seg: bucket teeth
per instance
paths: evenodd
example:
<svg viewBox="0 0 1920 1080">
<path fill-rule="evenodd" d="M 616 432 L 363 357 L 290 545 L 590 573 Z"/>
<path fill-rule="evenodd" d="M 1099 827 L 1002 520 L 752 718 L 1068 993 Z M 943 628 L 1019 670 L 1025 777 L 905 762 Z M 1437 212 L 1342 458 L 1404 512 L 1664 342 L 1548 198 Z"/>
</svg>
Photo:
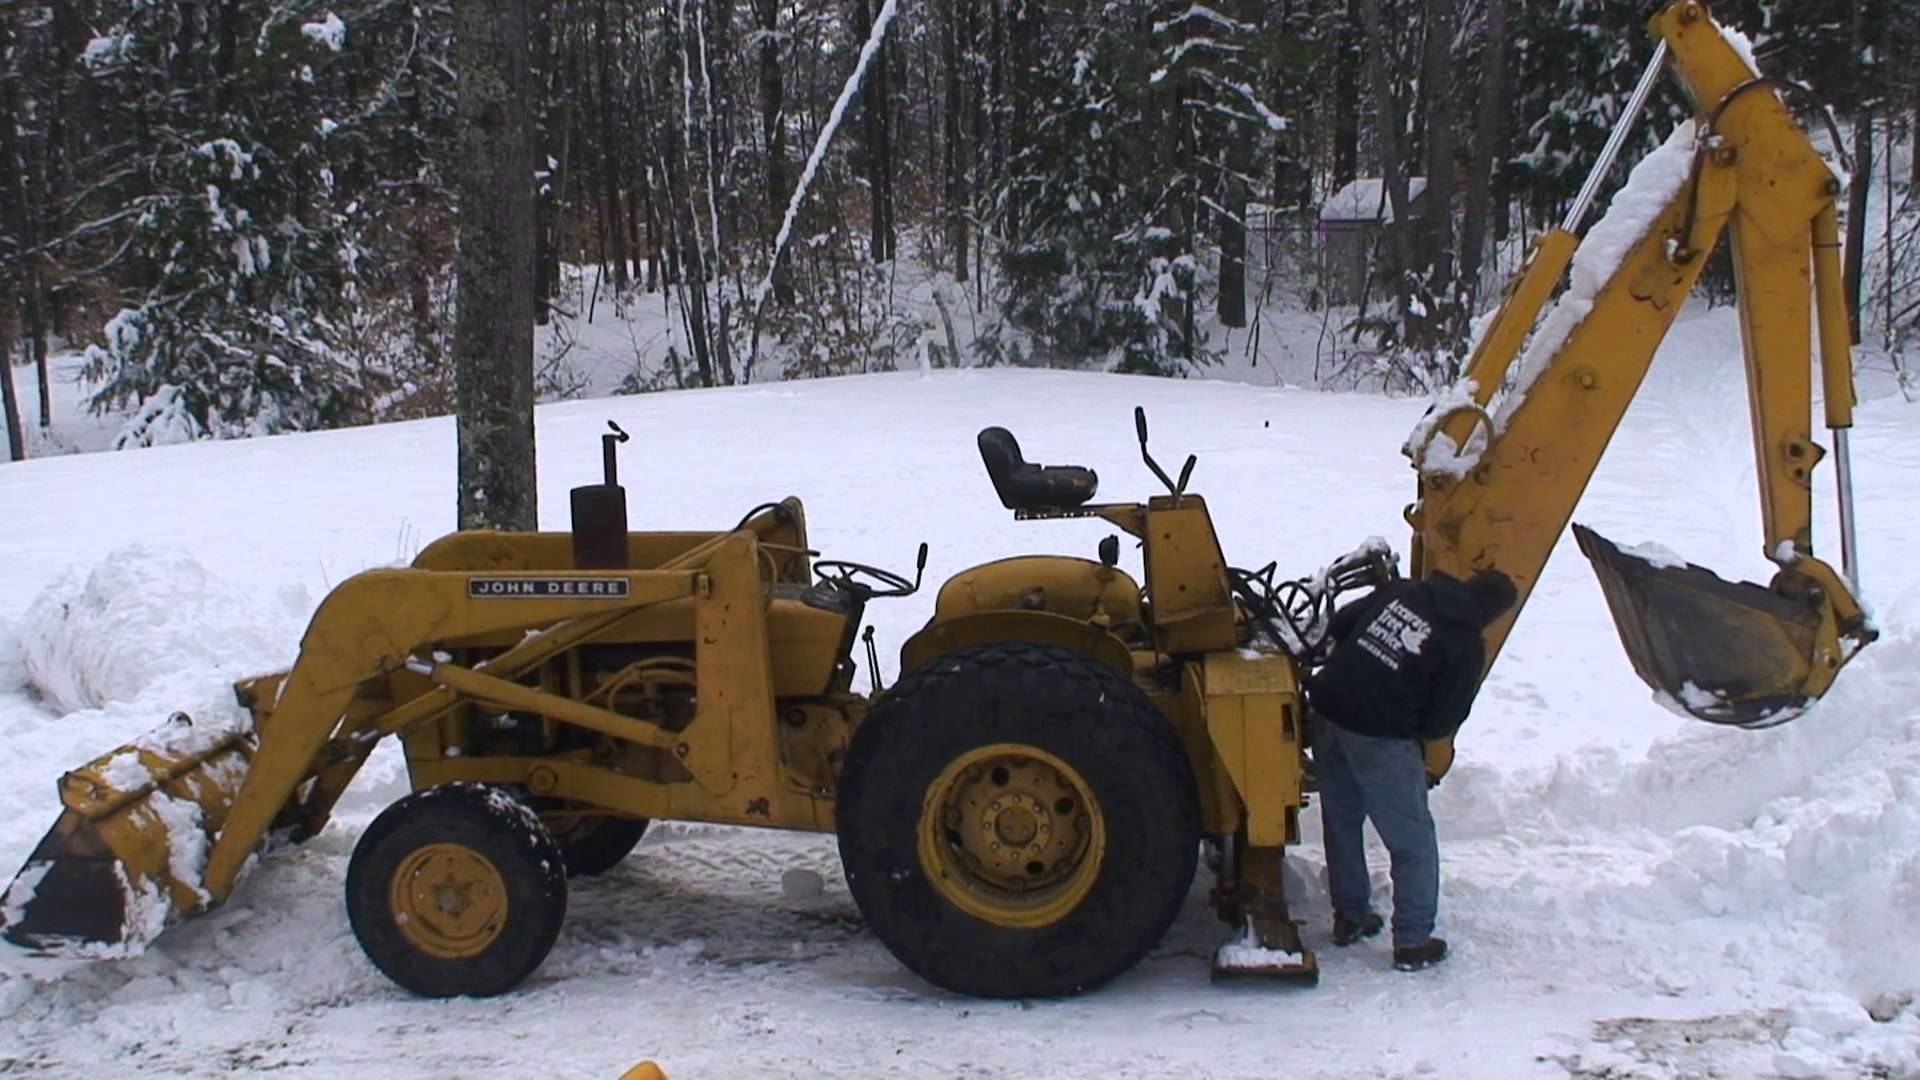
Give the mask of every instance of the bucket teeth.
<svg viewBox="0 0 1920 1080">
<path fill-rule="evenodd" d="M 1694 717 L 1716 723 L 1759 728 L 1792 718 L 1813 699 L 1806 689 L 1823 632 L 1823 608 L 1817 596 L 1795 595 L 1749 583 L 1727 581 L 1692 563 L 1677 565 L 1630 554 L 1589 528 L 1575 524 L 1575 538 L 1593 566 L 1634 669 L 1651 688 Z"/>
</svg>

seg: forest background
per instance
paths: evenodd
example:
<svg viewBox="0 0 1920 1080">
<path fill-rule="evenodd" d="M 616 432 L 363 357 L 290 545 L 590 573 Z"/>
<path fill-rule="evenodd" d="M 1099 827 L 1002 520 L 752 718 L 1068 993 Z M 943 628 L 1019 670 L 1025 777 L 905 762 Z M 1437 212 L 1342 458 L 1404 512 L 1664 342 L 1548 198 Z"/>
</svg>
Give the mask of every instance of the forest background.
<svg viewBox="0 0 1920 1080">
<path fill-rule="evenodd" d="M 515 103 L 534 150 L 534 290 L 538 322 L 563 328 L 606 306 L 651 296 L 675 323 L 670 343 L 626 376 L 623 391 L 708 386 L 932 365 L 1020 364 L 1183 375 L 1219 362 L 1219 329 L 1248 326 L 1250 304 L 1325 311 L 1381 389 L 1428 393 L 1456 375 L 1472 324 L 1532 231 L 1560 220 L 1614 125 L 1648 56 L 1645 4 L 1607 0 L 557 0 L 527 6 L 532 97 Z M 451 4 L 417 0 L 67 0 L 0 3 L 0 350 L 10 458 L 49 417 L 50 354 L 80 347 L 93 408 L 127 417 L 116 446 L 311 429 L 452 412 L 456 129 Z M 1920 106 L 1920 0 L 1727 0 L 1713 14 L 1751 39 L 1763 72 L 1801 85 L 1785 97 L 1851 178 L 1847 272 L 1861 342 L 1900 363 L 1920 341 L 1920 156 L 1910 152 Z M 1332 291 L 1317 221 L 1327 198 L 1359 177 L 1376 177 L 1381 228 L 1359 297 Z M 1629 159 L 1653 145 L 1688 109 L 1669 81 L 1626 147 Z M 560 357 L 546 356 L 538 389 L 545 400 L 581 392 Z M 902 266 L 928 279 L 939 318 L 898 298 Z M 839 103 L 876 24 L 885 34 L 850 98 Z M 21 414 L 14 370 L 38 383 L 38 416 Z M 1731 295 L 1724 255 L 1706 279 L 1710 299 Z M 963 305 L 979 332 L 956 338 L 950 320 Z M 1867 244 L 1868 197 L 1887 218 Z"/>
</svg>

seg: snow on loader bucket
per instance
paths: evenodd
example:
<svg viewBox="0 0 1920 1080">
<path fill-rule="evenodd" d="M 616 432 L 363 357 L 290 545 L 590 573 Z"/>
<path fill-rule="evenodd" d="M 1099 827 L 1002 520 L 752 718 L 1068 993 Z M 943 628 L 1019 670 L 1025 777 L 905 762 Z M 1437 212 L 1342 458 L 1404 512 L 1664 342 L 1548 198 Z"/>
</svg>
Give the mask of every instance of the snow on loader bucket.
<svg viewBox="0 0 1920 1080">
<path fill-rule="evenodd" d="M 1773 587 L 1725 580 L 1701 566 L 1632 554 L 1585 526 L 1574 524 L 1575 539 L 1594 567 L 1634 670 L 1648 685 L 1699 719 L 1746 728 L 1764 728 L 1793 718 L 1824 691 L 1851 651 L 1839 640 L 1833 607 L 1813 580 L 1789 569 L 1776 576 Z"/>
<path fill-rule="evenodd" d="M 184 714 L 176 714 L 166 725 L 62 777 L 59 787 L 64 810 L 0 902 L 5 939 L 37 956 L 88 959 L 133 954 L 174 921 L 203 909 L 211 898 L 200 882 L 210 839 L 223 825 L 246 772 L 254 746 L 249 732 L 196 728 Z"/>
</svg>

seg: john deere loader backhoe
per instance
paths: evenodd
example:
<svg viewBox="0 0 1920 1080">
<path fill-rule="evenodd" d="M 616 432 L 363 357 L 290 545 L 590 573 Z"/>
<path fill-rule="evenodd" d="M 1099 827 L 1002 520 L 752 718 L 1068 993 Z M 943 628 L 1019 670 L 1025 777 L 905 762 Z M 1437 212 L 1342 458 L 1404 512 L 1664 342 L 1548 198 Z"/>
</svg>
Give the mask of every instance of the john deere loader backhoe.
<svg viewBox="0 0 1920 1080">
<path fill-rule="evenodd" d="M 1136 413 L 1142 456 L 1167 491 L 1140 502 L 1096 503 L 1090 470 L 1029 465 L 1009 432 L 982 431 L 978 445 L 999 498 L 1019 519 L 1099 518 L 1140 541 L 1144 582 L 1119 569 L 1116 537 L 1093 559 L 1030 555 L 977 566 L 944 583 L 927 625 L 903 644 L 899 682 L 870 696 L 853 689 L 865 605 L 916 591 L 920 579 L 816 555 L 797 499 L 761 506 L 723 532 L 628 532 L 609 436 L 604 484 L 575 490 L 572 533 L 457 532 L 429 545 L 409 568 L 370 570 L 343 583 L 319 605 L 291 670 L 238 684 L 250 726 L 206 731 L 183 718 L 60 779 L 63 813 L 0 903 L 9 944 L 51 956 L 122 956 L 182 919 L 226 903 L 262 848 L 312 837 L 380 739 L 401 739 L 415 791 L 383 811 L 361 837 L 346 874 L 347 913 L 368 957 L 399 984 L 425 995 L 502 993 L 526 978 L 556 941 L 571 875 L 607 870 L 660 818 L 836 832 L 850 891 L 873 931 L 906 965 L 940 987 L 991 997 L 1072 994 L 1127 970 L 1162 936 L 1187 895 L 1203 844 L 1210 854 L 1217 911 L 1233 929 L 1215 971 L 1311 978 L 1316 964 L 1288 915 L 1280 868 L 1306 798 L 1303 682 L 1335 598 L 1395 572 L 1384 545 L 1368 546 L 1299 582 L 1230 567 L 1202 498 L 1155 464 Z M 1410 521 L 1414 575 L 1503 569 L 1528 595 L 1666 330 L 1723 231 L 1734 250 L 1771 583 L 1730 584 L 1697 567 L 1650 563 L 1580 531 L 1638 673 L 1704 720 L 1748 726 L 1777 722 L 1819 697 L 1871 632 L 1848 581 L 1812 553 L 1811 339 L 1818 330 L 1826 416 L 1838 452 L 1844 563 L 1852 576 L 1853 528 L 1845 443 L 1853 400 L 1833 203 L 1840 186 L 1781 102 L 1696 2 L 1674 2 L 1649 23 L 1658 47 L 1630 111 L 1669 66 L 1699 111 L 1683 163 L 1615 265 L 1577 264 L 1570 302 L 1587 308 L 1521 348 L 1578 246 L 1574 235 L 1619 134 L 1563 227 L 1541 236 L 1455 391 L 1408 443 L 1420 479 Z M 1486 630 L 1489 664 L 1509 632 L 1511 617 Z M 1446 772 L 1451 744 L 1428 746 L 1431 771 Z"/>
</svg>

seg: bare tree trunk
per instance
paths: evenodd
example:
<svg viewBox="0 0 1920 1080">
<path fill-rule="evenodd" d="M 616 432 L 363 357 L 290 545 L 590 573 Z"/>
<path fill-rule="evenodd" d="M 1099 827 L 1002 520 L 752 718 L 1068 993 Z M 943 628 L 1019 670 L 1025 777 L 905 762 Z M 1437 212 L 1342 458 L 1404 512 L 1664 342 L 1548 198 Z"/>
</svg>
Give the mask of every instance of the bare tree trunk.
<svg viewBox="0 0 1920 1080">
<path fill-rule="evenodd" d="M 10 462 L 25 460 L 24 436 L 13 373 L 12 345 L 9 320 L 12 297 L 10 287 L 0 286 L 0 411 L 4 414 Z"/>
<path fill-rule="evenodd" d="M 528 106 L 532 91 L 528 59 L 528 0 L 463 0 L 454 6 L 457 139 L 454 182 L 458 203 L 457 305 L 455 359 L 459 527 L 528 530 L 538 527 L 533 386 L 533 209 Z"/>
<path fill-rule="evenodd" d="M 1849 193 L 1844 260 L 1846 303 L 1852 329 L 1852 344 L 1859 345 L 1863 337 L 1862 294 L 1868 195 L 1871 186 L 1873 143 L 1873 115 L 1870 109 L 1862 107 L 1854 115 L 1853 180 Z M 1865 8 L 1867 0 L 1853 0 L 1851 33 L 1854 55 L 1861 55 L 1866 47 Z"/>
<path fill-rule="evenodd" d="M 38 425 L 43 430 L 51 426 L 49 351 L 45 313 L 44 278 L 35 256 L 29 263 L 24 285 L 25 297 L 26 330 L 35 367 L 39 397 L 38 410 Z M 36 234 L 30 230 L 28 234 L 30 238 Z"/>
<path fill-rule="evenodd" d="M 557 292 L 559 260 L 558 249 L 559 178 L 556 167 L 564 152 L 558 144 L 571 98 L 557 92 L 555 34 L 555 23 L 562 15 L 554 13 L 553 5 L 544 3 L 531 6 L 532 36 L 530 44 L 530 65 L 536 73 L 539 108 L 535 114 L 538 154 L 536 170 L 542 177 L 535 189 L 534 289 L 536 322 L 543 326 L 550 320 L 551 300 Z"/>
<path fill-rule="evenodd" d="M 1333 150 L 1333 183 L 1336 189 L 1356 179 L 1358 154 L 1358 104 L 1360 99 L 1358 76 L 1363 64 L 1361 45 L 1359 0 L 1346 0 L 1345 13 L 1337 40 L 1338 57 L 1335 69 L 1335 84 Z"/>
<path fill-rule="evenodd" d="M 762 133 L 766 148 L 765 176 L 768 237 L 777 233 L 789 195 L 787 173 L 783 76 L 777 37 L 780 0 L 754 0 L 761 35 L 759 80 L 760 84 Z M 795 298 L 790 276 L 785 267 L 774 267 L 772 281 L 774 299 L 781 304 L 791 304 Z"/>
<path fill-rule="evenodd" d="M 1453 251 L 1452 204 L 1455 148 L 1457 139 L 1453 105 L 1451 48 L 1457 16 L 1455 0 L 1427 0 L 1422 86 L 1426 104 L 1426 212 L 1421 221 L 1423 241 L 1420 259 L 1424 283 L 1432 300 L 1425 315 L 1416 313 L 1412 323 L 1419 331 L 1412 334 L 1420 348 L 1437 347 L 1451 315 L 1459 310 L 1453 294 Z"/>
<path fill-rule="evenodd" d="M 947 238 L 956 281 L 964 283 L 968 280 L 968 187 L 965 169 L 966 158 L 962 142 L 964 128 L 962 123 L 963 105 L 959 16 L 955 6 L 963 0 L 945 0 L 942 6 L 941 45 L 944 96 L 943 123 L 944 156 L 943 165 Z"/>
<path fill-rule="evenodd" d="M 892 179 L 892 151 L 889 127 L 890 90 L 888 48 L 883 42 L 859 91 L 861 105 L 866 179 L 869 187 L 871 218 L 870 256 L 874 262 L 884 262 L 893 258 L 894 242 Z M 871 0 L 855 0 L 856 40 L 864 41 L 870 36 L 874 20 L 874 11 Z"/>
<path fill-rule="evenodd" d="M 623 291 L 629 283 L 627 230 L 628 224 L 622 206 L 618 172 L 619 158 L 613 117 L 616 106 L 613 90 L 611 31 L 608 16 L 608 0 L 598 0 L 595 13 L 595 28 L 597 47 L 599 95 L 598 110 L 600 153 L 604 204 L 603 213 L 607 226 L 616 287 Z"/>
<path fill-rule="evenodd" d="M 1848 200 L 1844 262 L 1846 304 L 1853 331 L 1853 344 L 1860 344 L 1862 333 L 1863 266 L 1868 212 L 1868 198 L 1872 177 L 1873 133 L 1873 114 L 1862 109 L 1854 118 L 1853 143 L 1854 168 Z"/>
<path fill-rule="evenodd" d="M 1235 138 L 1228 154 L 1230 172 L 1225 181 L 1225 213 L 1217 215 L 1220 258 L 1217 310 L 1219 321 L 1225 326 L 1238 328 L 1247 326 L 1246 295 L 1246 271 L 1248 190 L 1239 170 L 1245 163 L 1244 140 Z"/>
<path fill-rule="evenodd" d="M 1384 48 L 1371 48 L 1366 51 L 1368 69 L 1373 85 L 1378 121 L 1375 125 L 1383 182 L 1394 217 L 1385 230 L 1389 267 L 1399 314 L 1405 319 L 1410 310 L 1411 295 L 1406 272 L 1413 264 L 1413 254 L 1409 240 L 1410 226 L 1408 179 L 1403 168 L 1397 120 L 1401 113 L 1393 91 Z M 1360 0 L 1368 41 L 1387 42 L 1380 10 L 1380 0 Z"/>
<path fill-rule="evenodd" d="M 1245 177 L 1252 167 L 1252 136 L 1240 131 L 1228 131 L 1222 201 L 1224 212 L 1216 212 L 1215 217 L 1220 260 L 1216 314 L 1223 326 L 1238 328 L 1247 326 L 1246 289 L 1246 258 L 1248 239 L 1246 218 L 1250 197 Z M 1229 8 L 1237 18 L 1243 10 Z"/>
<path fill-rule="evenodd" d="M 1473 133 L 1468 189 L 1460 247 L 1460 268 L 1466 312 L 1471 313 L 1477 300 L 1483 245 L 1485 240 L 1495 148 L 1501 143 L 1503 126 L 1508 109 L 1505 64 L 1508 0 L 1487 0 L 1478 118 Z"/>
</svg>

